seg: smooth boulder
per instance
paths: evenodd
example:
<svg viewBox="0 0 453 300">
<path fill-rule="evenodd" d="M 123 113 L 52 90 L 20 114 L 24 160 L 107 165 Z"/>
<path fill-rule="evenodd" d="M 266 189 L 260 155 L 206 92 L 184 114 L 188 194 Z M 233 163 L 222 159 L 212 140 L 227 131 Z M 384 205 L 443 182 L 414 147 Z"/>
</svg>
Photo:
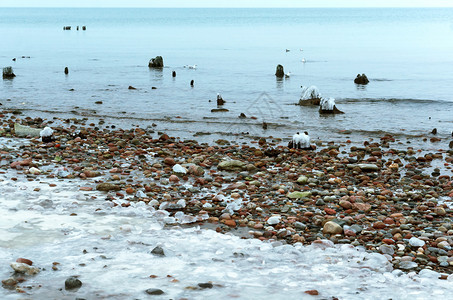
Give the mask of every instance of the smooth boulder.
<svg viewBox="0 0 453 300">
<path fill-rule="evenodd" d="M 162 56 L 156 56 L 156 57 L 151 59 L 149 62 L 149 67 L 152 68 L 163 68 L 164 66 L 163 60 Z"/>
<path fill-rule="evenodd" d="M 354 83 L 359 84 L 365 85 L 369 83 L 369 81 L 366 75 L 364 74 L 358 74 L 356 78 L 354 79 Z"/>
</svg>

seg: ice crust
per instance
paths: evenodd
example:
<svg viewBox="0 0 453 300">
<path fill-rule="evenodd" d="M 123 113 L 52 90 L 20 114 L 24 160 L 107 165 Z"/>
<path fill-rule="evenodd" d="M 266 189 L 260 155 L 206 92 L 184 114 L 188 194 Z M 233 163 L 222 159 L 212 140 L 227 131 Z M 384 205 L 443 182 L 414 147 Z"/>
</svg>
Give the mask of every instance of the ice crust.
<svg viewBox="0 0 453 300">
<path fill-rule="evenodd" d="M 335 245 L 329 240 L 307 246 L 301 244 L 287 245 L 279 241 L 263 242 L 256 239 L 245 239 L 229 234 L 220 234 L 208 229 L 167 226 L 169 218 L 176 224 L 190 223 L 199 216 L 189 216 L 180 211 L 175 213 L 162 209 L 158 210 L 142 202 L 132 203 L 130 207 L 113 206 L 101 192 L 79 192 L 80 181 L 43 178 L 39 181 L 27 182 L 23 175 L 9 171 L 0 176 L 0 279 L 7 279 L 13 274 L 9 264 L 19 257 L 31 259 L 42 272 L 29 278 L 21 285 L 34 287 L 22 294 L 4 288 L 0 288 L 0 299 L 74 299 L 78 297 L 89 299 L 93 297 L 111 299 L 147 299 L 145 289 L 158 288 L 165 292 L 162 299 L 283 299 L 333 299 L 413 299 L 448 298 L 453 292 L 453 275 L 446 280 L 438 280 L 439 273 L 428 270 L 407 273 L 394 269 L 385 255 L 366 252 L 364 248 L 347 245 Z M 63 290 L 65 279 L 78 274 L 83 285 L 76 293 Z M 156 245 L 162 247 L 165 253 L 164 257 L 149 254 Z M 210 289 L 197 289 L 198 283 L 212 282 L 214 286 Z M 308 296 L 304 291 L 318 289 L 319 297 Z M 58 271 L 51 271 L 52 262 L 59 262 Z M 11 181 L 10 177 L 17 177 L 18 181 Z M 50 187 L 49 183 L 56 183 L 57 187 Z M 37 187 L 41 188 L 39 192 L 32 191 Z"/>
</svg>

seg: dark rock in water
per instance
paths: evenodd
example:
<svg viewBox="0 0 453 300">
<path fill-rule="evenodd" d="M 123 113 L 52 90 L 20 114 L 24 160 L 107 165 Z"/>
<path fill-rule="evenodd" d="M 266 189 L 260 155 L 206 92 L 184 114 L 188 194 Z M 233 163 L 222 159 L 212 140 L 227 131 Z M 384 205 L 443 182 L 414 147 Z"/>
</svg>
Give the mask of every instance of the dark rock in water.
<svg viewBox="0 0 453 300">
<path fill-rule="evenodd" d="M 103 102 L 101 101 L 96 101 L 95 104 L 103 104 Z"/>
<path fill-rule="evenodd" d="M 300 99 L 298 105 L 305 106 L 316 106 L 320 105 L 321 98 L 314 98 L 305 100 Z"/>
<path fill-rule="evenodd" d="M 239 118 L 246 118 L 246 115 L 243 113 L 242 112 L 239 116 Z"/>
<path fill-rule="evenodd" d="M 76 28 L 77 32 L 79 30 L 79 26 L 77 26 Z"/>
<path fill-rule="evenodd" d="M 162 56 L 156 56 L 156 57 L 151 59 L 149 62 L 149 67 L 152 68 L 163 68 L 164 66 L 163 60 Z"/>
<path fill-rule="evenodd" d="M 65 289 L 68 290 L 76 289 L 81 287 L 82 286 L 82 282 L 78 279 L 74 277 L 69 277 L 65 282 Z"/>
<path fill-rule="evenodd" d="M 340 111 L 335 105 L 333 109 L 334 110 L 323 110 L 320 106 L 319 113 L 322 114 L 344 114 L 344 112 Z"/>
<path fill-rule="evenodd" d="M 220 106 L 224 105 L 225 102 L 220 94 L 218 94 L 217 97 L 217 105 Z"/>
<path fill-rule="evenodd" d="M 435 135 L 437 134 L 437 128 L 434 128 L 431 133 Z"/>
<path fill-rule="evenodd" d="M 129 86 L 128 89 L 131 90 L 136 90 L 136 88 L 132 86 Z"/>
<path fill-rule="evenodd" d="M 449 148 L 452 148 L 453 150 L 453 142 L 452 140 L 449 144 Z"/>
<path fill-rule="evenodd" d="M 3 70 L 3 78 L 6 79 L 13 78 L 17 75 L 15 75 L 11 66 L 7 66 L 9 67 L 4 67 Z"/>
<path fill-rule="evenodd" d="M 156 246 L 151 252 L 151 254 L 158 256 L 165 256 L 165 254 L 163 248 L 159 246 Z"/>
<path fill-rule="evenodd" d="M 211 109 L 211 112 L 227 112 L 230 110 L 222 108 L 218 108 L 216 109 Z"/>
<path fill-rule="evenodd" d="M 213 288 L 213 284 L 208 282 L 209 283 L 198 283 L 198 286 L 203 289 L 205 289 L 209 288 L 209 289 Z"/>
<path fill-rule="evenodd" d="M 152 89 L 154 90 L 158 88 L 153 86 Z"/>
<path fill-rule="evenodd" d="M 173 71 L 172 73 L 172 77 L 176 77 L 176 71 Z"/>
<path fill-rule="evenodd" d="M 262 128 L 266 130 L 268 127 L 267 123 L 265 122 L 263 122 L 262 127 Z"/>
<path fill-rule="evenodd" d="M 364 74 L 360 75 L 359 73 L 355 79 L 354 78 L 354 83 L 358 84 L 362 84 L 365 85 L 369 83 L 369 81 L 366 75 Z"/>
<path fill-rule="evenodd" d="M 70 72 L 69 71 L 68 67 L 65 67 L 64 72 L 66 75 Z"/>
<path fill-rule="evenodd" d="M 63 30 L 71 30 L 71 26 L 65 26 L 64 25 Z"/>
<path fill-rule="evenodd" d="M 160 295 L 164 294 L 164 291 L 160 290 L 162 289 L 149 288 L 151 289 L 147 289 L 145 292 L 149 295 Z"/>
<path fill-rule="evenodd" d="M 275 76 L 279 78 L 283 78 L 284 76 L 284 70 L 283 66 L 279 64 L 278 66 L 277 64 Z"/>
<path fill-rule="evenodd" d="M 12 278 L 7 278 L 9 279 L 2 280 L 2 284 L 4 288 L 10 288 L 14 287 L 18 283 L 16 279 Z"/>
<path fill-rule="evenodd" d="M 82 30 L 86 31 L 84 30 L 86 30 L 86 26 L 82 26 Z"/>
<path fill-rule="evenodd" d="M 194 85 L 194 80 L 191 80 L 190 85 L 191 86 L 193 87 Z"/>
<path fill-rule="evenodd" d="M 13 58 L 12 61 L 16 61 L 16 58 Z"/>
</svg>

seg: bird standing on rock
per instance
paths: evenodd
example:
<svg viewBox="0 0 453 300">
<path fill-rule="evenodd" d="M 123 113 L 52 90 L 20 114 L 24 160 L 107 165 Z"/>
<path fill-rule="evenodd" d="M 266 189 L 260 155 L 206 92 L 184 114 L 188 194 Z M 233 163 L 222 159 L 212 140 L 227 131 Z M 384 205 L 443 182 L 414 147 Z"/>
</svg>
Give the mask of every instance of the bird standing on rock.
<svg viewBox="0 0 453 300">
<path fill-rule="evenodd" d="M 217 95 L 217 105 L 221 106 L 221 104 L 222 106 L 225 102 L 219 92 Z"/>
</svg>

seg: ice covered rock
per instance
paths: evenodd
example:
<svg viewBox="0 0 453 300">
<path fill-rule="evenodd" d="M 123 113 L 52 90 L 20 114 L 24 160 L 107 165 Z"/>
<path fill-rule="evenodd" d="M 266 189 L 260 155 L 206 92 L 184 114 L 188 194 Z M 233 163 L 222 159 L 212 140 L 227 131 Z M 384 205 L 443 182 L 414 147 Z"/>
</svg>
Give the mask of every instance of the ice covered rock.
<svg viewBox="0 0 453 300">
<path fill-rule="evenodd" d="M 38 175 L 42 172 L 37 168 L 35 167 L 31 167 L 28 171 L 30 174 L 34 175 Z"/>
<path fill-rule="evenodd" d="M 309 86 L 305 87 L 302 87 L 302 90 L 300 99 L 298 104 L 303 106 L 310 105 L 319 105 L 321 101 L 321 95 L 317 87 L 315 86 Z"/>
<path fill-rule="evenodd" d="M 29 275 L 34 275 L 38 273 L 39 273 L 39 269 L 36 267 L 30 266 L 29 264 L 17 262 L 12 262 L 10 265 L 11 267 L 15 272 L 24 274 Z"/>
<path fill-rule="evenodd" d="M 342 114 L 345 113 L 341 111 L 336 107 L 334 98 L 327 98 L 329 99 L 324 98 L 322 99 L 321 99 L 319 111 L 320 114 Z"/>
<path fill-rule="evenodd" d="M 40 136 L 43 137 L 47 137 L 52 136 L 52 135 L 54 131 L 49 127 L 45 127 L 44 129 L 40 131 Z"/>
</svg>

